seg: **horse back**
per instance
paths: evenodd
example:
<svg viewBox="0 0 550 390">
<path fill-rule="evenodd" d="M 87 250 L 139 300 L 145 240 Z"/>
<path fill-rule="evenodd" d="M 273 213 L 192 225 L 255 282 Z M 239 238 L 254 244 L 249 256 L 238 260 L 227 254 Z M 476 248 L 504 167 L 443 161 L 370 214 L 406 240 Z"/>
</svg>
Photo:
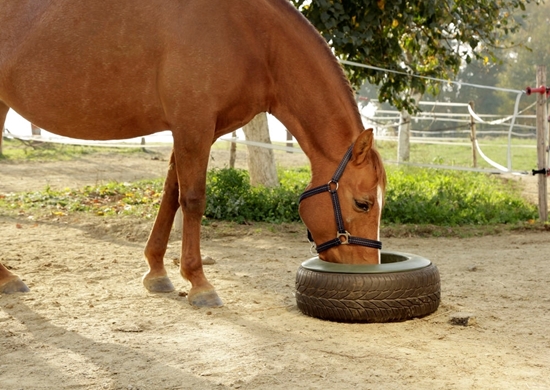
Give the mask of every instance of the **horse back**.
<svg viewBox="0 0 550 390">
<path fill-rule="evenodd" d="M 0 38 L 0 99 L 37 125 L 59 134 L 80 138 L 108 139 L 132 137 L 181 126 L 182 118 L 197 118 L 217 124 L 219 133 L 231 131 L 238 116 L 242 123 L 254 116 L 249 112 L 267 110 L 270 85 L 269 68 L 269 46 L 272 41 L 267 23 L 257 23 L 259 17 L 269 20 L 271 7 L 265 0 L 207 2 L 199 0 L 113 1 L 104 0 L 80 1 L 0 0 Z M 243 105 L 249 107 L 246 112 L 241 109 Z"/>
</svg>

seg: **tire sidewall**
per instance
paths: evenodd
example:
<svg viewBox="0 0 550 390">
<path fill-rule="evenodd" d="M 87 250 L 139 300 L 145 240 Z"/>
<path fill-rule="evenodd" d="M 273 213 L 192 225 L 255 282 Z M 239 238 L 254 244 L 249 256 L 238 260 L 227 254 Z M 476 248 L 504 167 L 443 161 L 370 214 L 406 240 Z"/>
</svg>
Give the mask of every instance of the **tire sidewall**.
<svg viewBox="0 0 550 390">
<path fill-rule="evenodd" d="M 437 267 L 428 260 L 423 258 L 422 262 L 411 261 L 419 256 L 407 255 L 405 260 L 390 267 L 362 267 L 360 273 L 357 267 L 343 264 L 328 264 L 329 273 L 326 262 L 308 260 L 299 267 L 296 277 L 296 298 L 298 307 L 304 314 L 321 319 L 342 322 L 382 322 L 401 321 L 424 316 L 437 310 L 440 302 L 440 279 Z M 397 253 L 400 257 L 405 254 Z M 336 270 L 341 272 L 331 272 Z"/>
</svg>

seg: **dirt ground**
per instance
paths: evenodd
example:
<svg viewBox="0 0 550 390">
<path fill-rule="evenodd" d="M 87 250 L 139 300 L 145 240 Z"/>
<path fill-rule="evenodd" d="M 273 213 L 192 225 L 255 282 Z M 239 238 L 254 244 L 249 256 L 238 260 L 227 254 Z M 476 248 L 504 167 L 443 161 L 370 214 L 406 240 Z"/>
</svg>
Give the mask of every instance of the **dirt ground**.
<svg viewBox="0 0 550 390">
<path fill-rule="evenodd" d="M 382 238 L 385 249 L 412 253 L 426 257 L 436 265 L 441 273 L 442 299 L 440 309 L 425 318 L 396 323 L 374 324 L 347 324 L 328 322 L 305 316 L 297 309 L 294 296 L 294 277 L 300 263 L 311 257 L 303 229 L 297 225 L 273 227 L 262 223 L 248 226 L 214 225 L 204 230 L 203 254 L 213 257 L 215 264 L 205 266 L 207 275 L 226 305 L 218 309 L 193 309 L 184 298 L 189 283 L 181 279 L 174 261 L 180 249 L 176 234 L 170 243 L 166 261 L 176 292 L 162 295 L 147 293 L 139 280 L 147 268 L 142 252 L 152 222 L 129 218 L 107 219 L 91 216 L 41 220 L 0 215 L 0 260 L 18 273 L 31 288 L 31 293 L 0 296 L 0 389 L 22 389 L 550 389 L 550 245 L 548 232 L 524 232 L 474 238 Z M 91 156 L 69 162 L 51 163 L 0 164 L 0 193 L 51 187 L 70 187 L 112 179 L 125 181 L 165 175 L 166 157 L 111 155 L 98 159 Z M 472 315 L 468 326 L 453 325 L 449 320 L 456 312 Z M 214 156 L 213 164 L 226 164 L 227 156 L 220 150 Z M 277 155 L 281 162 L 298 161 L 304 156 Z M 238 164 L 246 163 L 241 153 Z"/>
</svg>

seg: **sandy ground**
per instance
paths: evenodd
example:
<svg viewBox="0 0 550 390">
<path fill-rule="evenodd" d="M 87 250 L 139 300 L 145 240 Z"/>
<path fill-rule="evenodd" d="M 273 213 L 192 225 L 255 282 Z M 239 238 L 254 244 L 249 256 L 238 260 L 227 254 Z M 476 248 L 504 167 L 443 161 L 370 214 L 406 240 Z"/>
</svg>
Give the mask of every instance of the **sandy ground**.
<svg viewBox="0 0 550 390">
<path fill-rule="evenodd" d="M 91 216 L 37 221 L 0 215 L 0 260 L 22 276 L 31 289 L 31 293 L 0 296 L 0 389 L 442 389 L 550 389 L 550 252 L 549 233 L 537 232 L 508 233 L 480 238 L 382 238 L 386 249 L 414 253 L 430 259 L 440 269 L 443 301 L 438 311 L 426 317 L 398 323 L 374 324 L 347 324 L 328 322 L 305 316 L 296 308 L 293 285 L 297 267 L 311 255 L 301 227 L 296 225 L 274 227 L 263 224 L 240 226 L 221 224 L 207 228 L 203 234 L 203 254 L 211 256 L 216 262 L 204 268 L 225 303 L 224 308 L 207 310 L 190 308 L 184 296 L 190 285 L 180 278 L 174 260 L 178 255 L 179 242 L 175 234 L 165 259 L 177 292 L 163 295 L 150 294 L 142 287 L 140 278 L 147 268 L 141 252 L 152 222 L 127 218 L 107 219 Z M 167 158 L 152 160 L 150 156 L 118 156 L 91 157 L 64 163 L 0 164 L 0 193 L 53 186 L 70 187 L 111 179 L 127 180 L 164 175 Z M 472 315 L 468 326 L 452 325 L 449 320 L 457 312 Z M 222 153 L 213 157 L 217 164 L 226 164 Z"/>
</svg>

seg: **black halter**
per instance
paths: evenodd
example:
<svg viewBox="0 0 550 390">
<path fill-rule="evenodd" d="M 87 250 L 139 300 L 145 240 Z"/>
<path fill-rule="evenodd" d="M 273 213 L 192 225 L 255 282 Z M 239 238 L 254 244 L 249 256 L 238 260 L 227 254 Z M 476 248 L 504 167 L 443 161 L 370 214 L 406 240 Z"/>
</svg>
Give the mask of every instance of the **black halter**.
<svg viewBox="0 0 550 390">
<path fill-rule="evenodd" d="M 338 231 L 336 237 L 316 247 L 317 254 L 339 245 L 354 244 L 377 249 L 382 249 L 382 244 L 380 241 L 352 236 L 345 229 L 339 200 L 337 192 L 338 188 L 338 183 L 352 155 L 353 143 L 345 155 L 332 178 L 327 184 L 307 190 L 300 197 L 300 202 L 309 197 L 325 192 L 329 192 L 331 196 Z M 308 237 L 309 241 L 313 242 L 312 236 L 308 228 Z"/>
</svg>

